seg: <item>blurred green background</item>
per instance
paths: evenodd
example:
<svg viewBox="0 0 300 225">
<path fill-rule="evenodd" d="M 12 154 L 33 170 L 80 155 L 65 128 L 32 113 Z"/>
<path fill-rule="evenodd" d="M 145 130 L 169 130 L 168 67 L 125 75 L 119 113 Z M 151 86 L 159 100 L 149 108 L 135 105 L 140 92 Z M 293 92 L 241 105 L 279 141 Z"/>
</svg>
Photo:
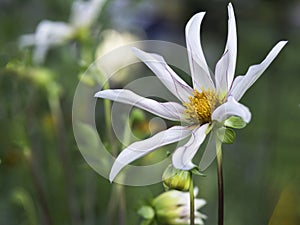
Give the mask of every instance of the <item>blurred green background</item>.
<svg viewBox="0 0 300 225">
<path fill-rule="evenodd" d="M 46 0 L 0 0 L 0 128 L 0 225 L 40 225 L 69 224 L 75 225 L 118 224 L 138 224 L 141 220 L 136 213 L 140 205 L 163 191 L 162 183 L 144 187 L 124 187 L 121 194 L 122 198 L 113 197 L 115 186 L 92 170 L 83 159 L 73 137 L 72 124 L 72 105 L 73 97 L 80 75 L 94 56 L 96 47 L 105 40 L 104 31 L 110 28 L 121 33 L 128 32 L 135 40 L 154 39 L 174 42 L 185 46 L 184 31 L 185 24 L 194 13 L 201 11 L 207 11 L 202 27 L 202 44 L 210 66 L 212 69 L 224 50 L 227 32 L 227 1 L 215 0 L 188 0 L 184 1 L 174 0 L 108 0 L 90 31 L 88 41 L 74 40 L 50 50 L 44 63 L 37 66 L 32 61 L 32 48 L 20 49 L 17 42 L 21 35 L 34 32 L 39 22 L 45 19 L 68 22 L 72 1 Z M 235 9 L 238 33 L 238 57 L 236 74 L 244 74 L 250 65 L 261 62 L 273 46 L 280 40 L 289 40 L 287 45 L 263 75 L 247 93 L 241 101 L 252 110 L 252 121 L 245 129 L 238 131 L 235 144 L 224 147 L 225 213 L 225 225 L 250 224 L 291 225 L 300 224 L 300 87 L 300 65 L 299 61 L 300 45 L 300 1 L 241 0 L 232 2 Z M 194 179 L 200 190 L 200 197 L 205 198 L 208 203 L 202 211 L 209 216 L 205 224 L 216 224 L 217 210 L 216 168 L 214 164 L 206 171 L 207 177 Z M 126 85 L 126 79 L 116 85 Z M 101 115 L 99 121 L 104 121 Z"/>
</svg>

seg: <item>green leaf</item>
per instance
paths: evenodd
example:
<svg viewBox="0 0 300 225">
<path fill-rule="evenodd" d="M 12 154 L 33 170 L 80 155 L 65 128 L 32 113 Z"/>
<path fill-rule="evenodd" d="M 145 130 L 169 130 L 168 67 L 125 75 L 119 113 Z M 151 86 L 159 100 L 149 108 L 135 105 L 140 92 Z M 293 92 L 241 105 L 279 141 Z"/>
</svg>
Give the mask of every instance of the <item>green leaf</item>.
<svg viewBox="0 0 300 225">
<path fill-rule="evenodd" d="M 236 138 L 236 134 L 233 129 L 222 127 L 224 128 L 220 128 L 217 132 L 218 137 L 221 142 L 222 140 L 222 143 L 227 144 L 233 144 Z"/>
<path fill-rule="evenodd" d="M 238 129 L 240 129 L 244 128 L 247 124 L 241 117 L 235 116 L 231 116 L 231 117 L 226 120 L 225 119 L 224 125 L 227 127 Z"/>
<path fill-rule="evenodd" d="M 154 218 L 155 213 L 152 207 L 148 206 L 142 206 L 138 211 L 137 213 L 142 217 L 147 220 L 150 220 Z"/>
</svg>

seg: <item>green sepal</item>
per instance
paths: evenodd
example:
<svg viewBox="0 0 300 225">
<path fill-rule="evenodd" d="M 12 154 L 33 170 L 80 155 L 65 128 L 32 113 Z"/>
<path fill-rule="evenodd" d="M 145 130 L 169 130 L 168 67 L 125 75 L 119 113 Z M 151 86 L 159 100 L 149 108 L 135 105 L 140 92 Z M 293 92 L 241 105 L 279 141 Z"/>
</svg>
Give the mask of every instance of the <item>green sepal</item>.
<svg viewBox="0 0 300 225">
<path fill-rule="evenodd" d="M 138 214 L 146 220 L 152 220 L 154 218 L 155 214 L 154 209 L 152 207 L 144 205 L 144 206 L 141 207 L 137 212 Z"/>
<path fill-rule="evenodd" d="M 222 127 L 224 128 L 220 128 L 217 134 L 218 134 L 218 137 L 221 142 L 225 144 L 233 144 L 236 138 L 236 134 L 234 130 L 230 128 L 228 128 Z"/>
<path fill-rule="evenodd" d="M 199 171 L 201 170 L 197 167 L 194 167 L 194 168 L 190 170 L 190 172 L 196 175 L 202 176 L 205 177 L 206 175 L 207 174 L 203 174 L 203 173 Z"/>
<path fill-rule="evenodd" d="M 224 125 L 227 127 L 238 129 L 240 129 L 244 128 L 247 124 L 241 117 L 235 116 L 231 116 L 231 117 L 226 120 L 225 119 Z"/>
</svg>

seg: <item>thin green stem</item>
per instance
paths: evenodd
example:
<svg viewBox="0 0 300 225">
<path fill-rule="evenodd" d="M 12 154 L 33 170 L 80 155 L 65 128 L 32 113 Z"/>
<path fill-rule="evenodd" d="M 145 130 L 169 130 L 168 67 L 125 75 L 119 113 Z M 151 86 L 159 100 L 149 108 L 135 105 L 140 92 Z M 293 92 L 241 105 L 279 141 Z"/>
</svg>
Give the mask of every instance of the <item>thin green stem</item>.
<svg viewBox="0 0 300 225">
<path fill-rule="evenodd" d="M 71 225 L 77 225 L 81 224 L 79 214 L 79 207 L 76 196 L 76 192 L 75 188 L 72 174 L 72 170 L 70 161 L 69 154 L 66 144 L 66 136 L 65 138 L 66 131 L 64 123 L 64 119 L 58 95 L 53 95 L 49 94 L 48 99 L 52 116 L 53 117 L 57 138 L 59 155 L 61 163 L 64 179 L 68 201 L 69 210 L 71 219 Z"/>
<path fill-rule="evenodd" d="M 124 187 L 121 185 L 117 184 L 113 184 L 113 186 L 108 206 L 107 221 L 107 225 L 112 225 L 115 219 L 115 213 L 118 209 L 119 211 L 119 224 L 121 225 L 125 224 L 126 218 L 126 200 L 125 196 Z M 130 132 L 131 132 L 130 128 L 132 125 L 132 119 L 128 118 L 128 120 L 129 126 L 125 126 L 125 129 L 123 134 L 122 143 L 123 143 L 122 148 L 127 146 L 127 145 L 130 141 Z M 118 179 L 124 179 L 124 175 L 120 174 Z M 110 105 L 109 108 L 110 110 Z"/>
<path fill-rule="evenodd" d="M 104 102 L 105 118 L 105 124 L 107 129 L 111 128 L 111 103 L 110 101 L 105 99 Z M 110 88 L 110 86 L 108 82 L 106 82 L 103 86 L 103 90 L 106 90 Z"/>
<path fill-rule="evenodd" d="M 122 185 L 118 185 L 119 187 L 118 186 L 119 198 L 119 223 L 117 224 L 121 225 L 125 225 L 126 223 L 126 204 L 125 191 L 123 186 Z"/>
<path fill-rule="evenodd" d="M 217 163 L 218 181 L 218 225 L 223 225 L 224 211 L 224 198 L 223 181 L 222 162 L 222 154 L 221 143 L 219 142 L 216 143 L 217 159 Z"/>
<path fill-rule="evenodd" d="M 30 152 L 28 157 L 26 157 L 26 161 L 28 164 L 33 181 L 33 184 L 36 192 L 37 200 L 39 204 L 40 208 L 40 210 L 44 218 L 43 222 L 41 222 L 41 224 L 50 225 L 54 224 L 53 223 L 47 200 L 44 189 L 43 184 L 42 178 L 40 173 L 40 169 L 37 164 L 38 160 L 36 160 L 35 152 L 28 149 L 27 151 Z M 38 224 L 35 216 L 31 216 L 31 224 Z M 30 208 L 26 207 L 25 210 L 29 211 L 33 212 L 27 215 L 34 215 L 35 211 L 34 210 L 30 210 Z"/>
<path fill-rule="evenodd" d="M 194 211 L 195 208 L 194 203 L 194 188 L 192 176 L 192 172 L 189 173 L 191 173 L 191 177 L 189 189 L 190 199 L 190 225 L 194 225 L 194 214 L 195 216 Z"/>
<path fill-rule="evenodd" d="M 111 122 L 111 101 L 106 99 L 104 99 L 104 103 L 105 121 L 106 129 L 108 137 L 109 142 L 111 147 L 111 152 L 113 156 L 117 156 L 117 149 L 114 143 L 115 143 L 114 141 Z M 103 89 L 106 90 L 110 88 L 109 83 L 107 82 L 105 82 L 104 86 L 103 84 Z"/>
</svg>

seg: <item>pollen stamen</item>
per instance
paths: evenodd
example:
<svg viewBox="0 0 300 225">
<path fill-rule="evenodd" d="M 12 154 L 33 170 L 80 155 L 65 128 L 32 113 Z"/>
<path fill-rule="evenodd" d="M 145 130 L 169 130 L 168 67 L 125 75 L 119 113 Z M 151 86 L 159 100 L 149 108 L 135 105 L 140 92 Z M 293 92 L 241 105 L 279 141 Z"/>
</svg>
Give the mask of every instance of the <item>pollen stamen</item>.
<svg viewBox="0 0 300 225">
<path fill-rule="evenodd" d="M 221 101 L 219 97 L 214 91 L 210 90 L 204 90 L 202 87 L 202 92 L 197 91 L 199 90 L 194 90 L 193 92 L 193 96 L 189 96 L 189 102 L 183 103 L 186 108 L 185 112 L 184 113 L 191 122 L 203 124 L 206 123 L 211 122 L 211 115 L 215 108 L 221 104 Z"/>
</svg>

